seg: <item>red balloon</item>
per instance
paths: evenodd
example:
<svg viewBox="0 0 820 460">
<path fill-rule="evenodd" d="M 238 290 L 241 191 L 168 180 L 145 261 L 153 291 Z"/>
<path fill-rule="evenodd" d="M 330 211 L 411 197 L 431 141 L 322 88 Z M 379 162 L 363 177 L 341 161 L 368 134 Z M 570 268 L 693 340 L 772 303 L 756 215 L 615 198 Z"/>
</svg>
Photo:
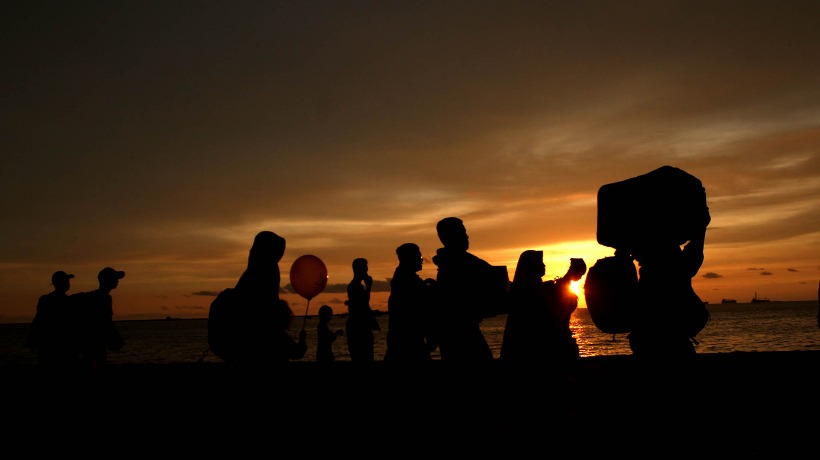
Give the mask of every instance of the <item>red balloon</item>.
<svg viewBox="0 0 820 460">
<path fill-rule="evenodd" d="M 318 294 L 323 291 L 327 284 L 328 276 L 327 268 L 321 259 L 313 255 L 303 255 L 296 259 L 293 263 L 290 270 L 290 282 L 294 290 L 301 296 L 310 300 Z"/>
</svg>

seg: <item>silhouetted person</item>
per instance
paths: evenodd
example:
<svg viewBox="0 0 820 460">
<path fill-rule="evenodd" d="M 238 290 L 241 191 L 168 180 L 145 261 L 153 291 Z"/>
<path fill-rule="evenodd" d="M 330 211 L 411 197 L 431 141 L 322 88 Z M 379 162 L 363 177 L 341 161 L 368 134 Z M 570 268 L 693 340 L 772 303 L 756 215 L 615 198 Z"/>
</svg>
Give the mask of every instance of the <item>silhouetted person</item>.
<svg viewBox="0 0 820 460">
<path fill-rule="evenodd" d="M 36 351 L 39 364 L 48 368 L 69 369 L 76 367 L 78 360 L 78 355 L 75 344 L 75 332 L 74 327 L 75 315 L 67 292 L 70 288 L 70 280 L 75 276 L 62 271 L 57 271 L 51 276 L 53 291 L 40 297 L 37 304 L 36 313 L 31 323 L 26 345 Z"/>
<path fill-rule="evenodd" d="M 492 265 L 469 252 L 469 239 L 461 218 L 448 217 L 439 221 L 436 227 L 439 238 L 444 247 L 438 249 L 433 261 L 438 268 L 436 281 L 437 289 L 437 316 L 440 322 L 437 331 L 439 349 L 442 361 L 461 364 L 470 364 L 491 363 L 495 358 L 480 328 L 481 323 L 485 317 L 489 317 L 497 306 L 488 304 L 495 298 L 488 292 L 489 287 L 494 285 L 494 274 Z"/>
<path fill-rule="evenodd" d="M 318 313 L 317 334 L 317 340 L 316 361 L 323 363 L 334 362 L 335 356 L 332 347 L 338 336 L 343 335 L 344 331 L 340 329 L 334 331 L 329 327 L 334 313 L 332 309 L 329 305 L 322 305 L 319 309 Z"/>
<path fill-rule="evenodd" d="M 704 255 L 705 232 L 710 220 L 708 208 L 703 211 L 701 223 L 702 231 L 692 237 L 682 248 L 673 242 L 665 243 L 656 241 L 647 243 L 630 251 L 639 266 L 638 295 L 638 309 L 632 331 L 629 335 L 630 347 L 634 355 L 661 363 L 694 356 L 696 352 L 693 340 L 708 319 L 708 313 L 701 300 L 694 291 L 691 282 L 703 263 Z"/>
<path fill-rule="evenodd" d="M 370 292 L 373 286 L 373 278 L 368 273 L 367 259 L 359 257 L 353 260 L 352 266 L 353 270 L 353 278 L 347 286 L 347 321 L 345 321 L 345 334 L 347 338 L 347 347 L 351 361 L 362 362 L 374 361 L 375 357 L 373 331 L 382 331 L 370 305 Z"/>
<path fill-rule="evenodd" d="M 570 283 L 578 280 L 586 273 L 586 265 L 583 259 L 571 259 L 569 269 L 563 277 L 555 280 L 541 280 L 547 270 L 543 261 L 543 251 L 527 250 L 520 254 L 508 297 L 508 314 L 503 335 L 500 359 L 506 373 L 504 405 L 506 416 L 500 421 L 513 434 L 540 434 L 547 427 L 552 433 L 562 436 L 570 434 L 576 430 L 571 383 L 580 358 L 578 346 L 570 327 L 570 317 L 577 307 L 577 297 L 570 289 Z"/>
<path fill-rule="evenodd" d="M 247 267 L 234 287 L 223 290 L 211 304 L 208 321 L 208 340 L 211 351 L 225 361 L 230 363 L 263 364 L 283 361 L 283 357 L 293 355 L 289 350 L 287 330 L 292 312 L 287 302 L 280 302 L 279 295 L 280 273 L 278 264 L 285 252 L 286 240 L 272 231 L 261 231 L 255 237 L 249 253 Z M 300 341 L 306 334 L 303 328 L 300 332 Z"/>
<path fill-rule="evenodd" d="M 578 298 L 570 289 L 570 283 L 578 280 L 586 273 L 586 265 L 582 259 L 572 259 L 569 269 L 561 279 L 542 281 L 546 271 L 543 259 L 543 251 L 527 250 L 520 254 L 513 281 L 509 293 L 509 310 L 504 331 L 500 357 L 501 361 L 519 368 L 537 369 L 539 373 L 548 370 L 554 370 L 562 373 L 573 370 L 579 358 L 579 349 L 570 327 L 571 314 L 576 310 Z"/>
<path fill-rule="evenodd" d="M 348 307 L 348 317 L 346 321 L 345 333 L 351 361 L 358 362 L 374 362 L 374 331 L 381 331 L 380 326 L 370 306 L 370 301 L 373 278 L 368 274 L 368 261 L 363 258 L 356 258 L 352 263 L 353 277 L 347 287 L 348 299 L 346 303 Z"/>
<path fill-rule="evenodd" d="M 123 340 L 113 320 L 113 302 L 110 292 L 118 287 L 119 280 L 125 278 L 125 272 L 116 270 L 110 267 L 105 267 L 98 274 L 99 286 L 97 290 L 75 294 L 69 297 L 75 305 L 77 317 L 77 342 L 81 363 L 84 368 L 93 371 L 104 369 L 108 363 L 107 355 L 109 351 L 120 351 L 123 346 Z"/>
<path fill-rule="evenodd" d="M 592 296 L 598 300 L 613 302 L 608 314 L 614 315 L 610 322 L 615 326 L 622 326 L 628 331 L 631 350 L 640 361 L 661 365 L 668 363 L 674 368 L 689 367 L 677 365 L 689 361 L 695 355 L 694 338 L 708 322 L 709 312 L 692 287 L 692 279 L 703 264 L 706 229 L 711 220 L 704 187 L 699 179 L 678 168 L 666 165 L 642 175 L 601 186 L 598 192 L 598 224 L 596 235 L 598 242 L 615 249 L 615 257 L 602 259 L 607 277 L 591 286 L 603 289 Z M 631 277 L 629 261 L 637 261 L 639 266 L 636 286 L 608 287 L 607 283 L 627 282 Z M 634 308 L 625 307 L 620 299 L 624 294 L 636 297 L 631 304 Z"/>
<path fill-rule="evenodd" d="M 388 316 L 387 347 L 384 361 L 399 364 L 417 364 L 431 361 L 431 352 L 437 346 L 433 335 L 432 321 L 434 313 L 432 309 L 434 280 L 430 279 L 424 280 L 417 274 L 422 268 L 423 261 L 420 249 L 415 243 L 404 243 L 396 249 L 399 262 L 391 280 L 391 290 L 388 300 Z"/>
</svg>

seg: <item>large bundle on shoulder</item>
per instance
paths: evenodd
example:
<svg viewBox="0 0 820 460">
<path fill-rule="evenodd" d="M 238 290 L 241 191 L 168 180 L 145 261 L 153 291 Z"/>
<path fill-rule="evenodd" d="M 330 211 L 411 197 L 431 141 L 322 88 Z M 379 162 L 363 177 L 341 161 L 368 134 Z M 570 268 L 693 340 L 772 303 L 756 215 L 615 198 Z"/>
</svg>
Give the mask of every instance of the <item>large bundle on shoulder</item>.
<svg viewBox="0 0 820 460">
<path fill-rule="evenodd" d="M 596 236 L 599 244 L 617 249 L 625 249 L 631 252 L 635 248 L 649 243 L 654 244 L 674 243 L 681 246 L 703 230 L 703 211 L 707 208 L 705 190 L 700 180 L 683 170 L 670 166 L 663 166 L 648 173 L 625 180 L 600 186 L 597 196 L 597 223 Z"/>
</svg>

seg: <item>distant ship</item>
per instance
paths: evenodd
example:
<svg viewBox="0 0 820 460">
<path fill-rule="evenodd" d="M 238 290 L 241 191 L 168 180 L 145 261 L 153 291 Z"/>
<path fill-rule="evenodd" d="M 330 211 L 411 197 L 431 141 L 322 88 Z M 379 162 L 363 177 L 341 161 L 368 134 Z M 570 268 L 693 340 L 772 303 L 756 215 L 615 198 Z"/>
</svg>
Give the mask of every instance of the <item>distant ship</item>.
<svg viewBox="0 0 820 460">
<path fill-rule="evenodd" d="M 736 299 L 728 298 L 723 298 L 721 301 L 722 305 L 723 304 L 737 303 Z"/>
<path fill-rule="evenodd" d="M 758 297 L 756 291 L 754 295 L 755 296 L 751 299 L 751 303 L 763 303 L 770 302 L 770 299 L 765 297 Z"/>
</svg>

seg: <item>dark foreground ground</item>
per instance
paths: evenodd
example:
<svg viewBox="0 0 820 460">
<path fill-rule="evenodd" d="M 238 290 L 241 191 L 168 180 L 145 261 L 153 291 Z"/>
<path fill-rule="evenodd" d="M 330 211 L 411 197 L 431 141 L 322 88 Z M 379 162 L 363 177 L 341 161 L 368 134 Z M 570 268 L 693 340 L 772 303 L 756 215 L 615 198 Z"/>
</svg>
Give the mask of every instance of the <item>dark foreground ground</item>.
<svg viewBox="0 0 820 460">
<path fill-rule="evenodd" d="M 380 362 L 366 367 L 343 361 L 326 368 L 309 362 L 293 362 L 279 368 L 247 369 L 219 363 L 116 365 L 97 375 L 53 375 L 31 366 L 0 366 L 5 403 L 0 411 L 6 448 L 17 445 L 110 457 L 145 455 L 229 455 L 234 458 L 285 453 L 312 458 L 328 454 L 386 458 L 440 458 L 466 455 L 499 456 L 504 458 L 629 456 L 662 457 L 723 454 L 734 457 L 817 456 L 820 440 L 820 351 L 795 352 L 699 354 L 691 368 L 644 366 L 631 356 L 585 357 L 572 377 L 546 376 L 543 372 L 511 373 L 498 363 L 486 369 L 453 369 L 437 361 L 425 369 L 390 369 Z"/>
</svg>

